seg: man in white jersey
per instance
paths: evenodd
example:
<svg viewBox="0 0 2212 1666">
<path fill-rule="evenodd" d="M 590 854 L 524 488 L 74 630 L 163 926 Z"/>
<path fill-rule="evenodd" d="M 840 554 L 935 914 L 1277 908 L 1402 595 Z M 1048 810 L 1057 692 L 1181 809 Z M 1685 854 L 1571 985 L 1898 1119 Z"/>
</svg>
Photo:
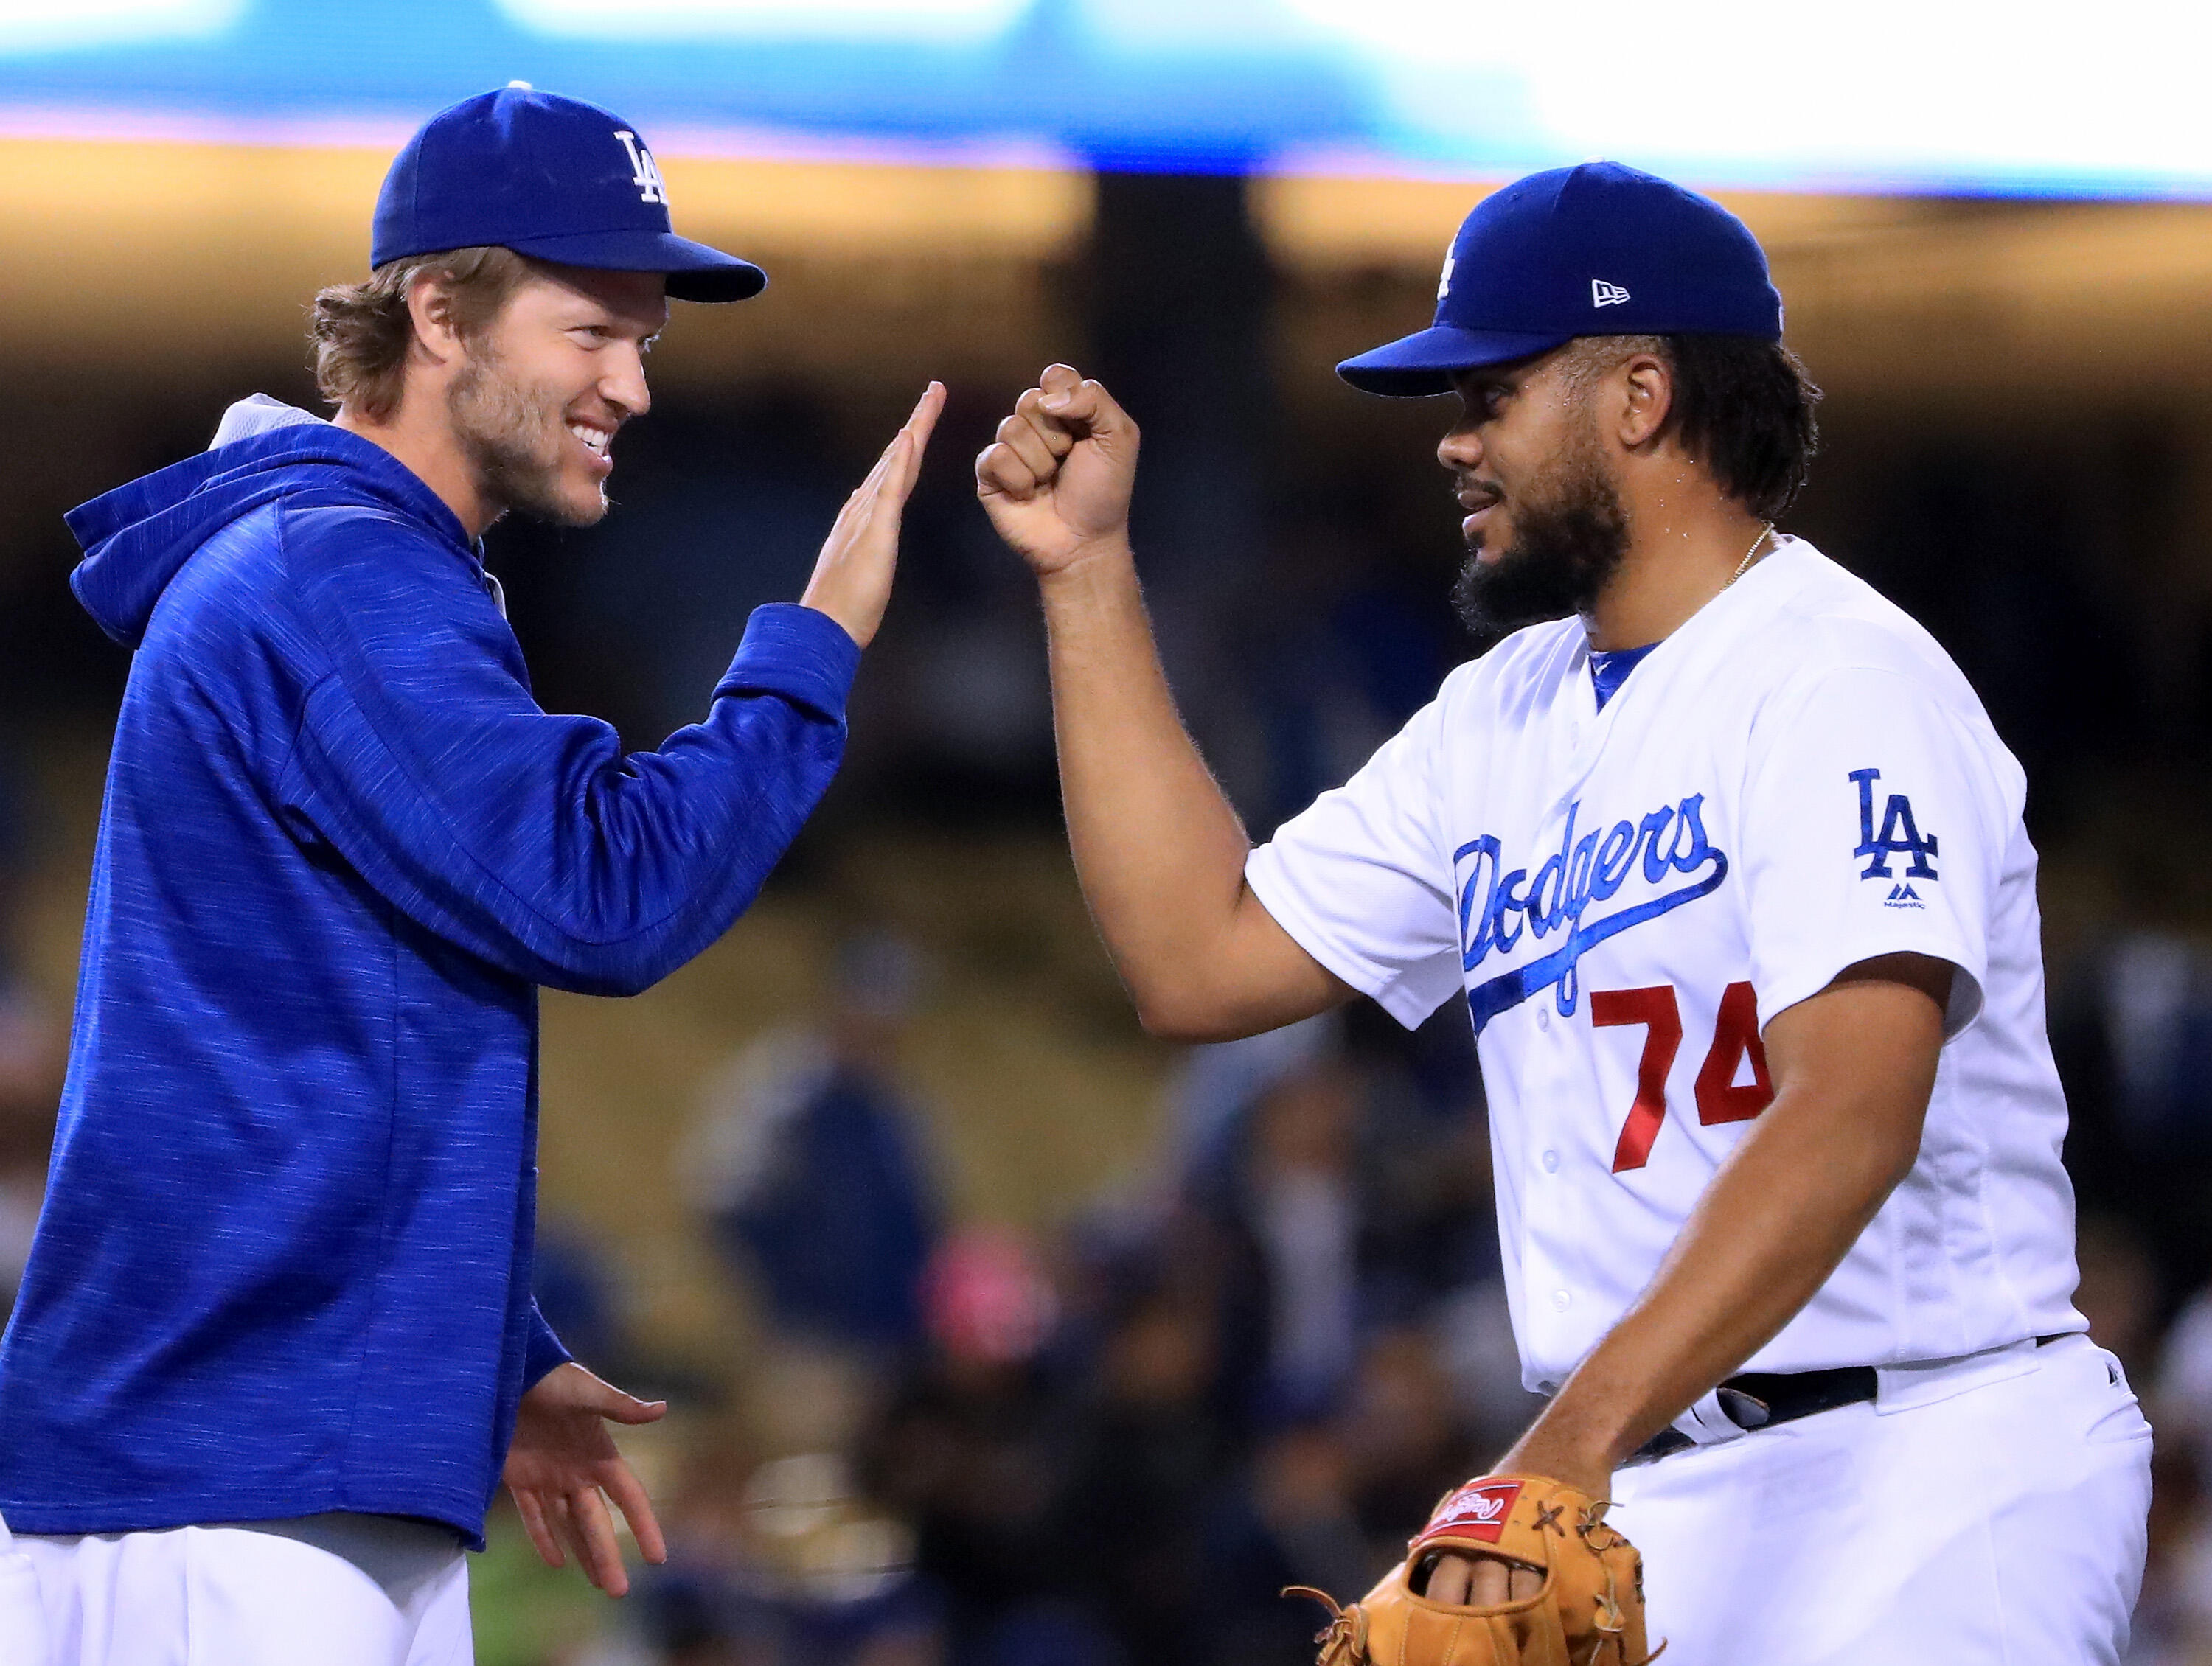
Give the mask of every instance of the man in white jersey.
<svg viewBox="0 0 2212 1666">
<path fill-rule="evenodd" d="M 1552 1401 L 1498 1467 L 1618 1500 L 1612 1519 L 1644 1553 L 1650 1632 L 1689 1666 L 2115 1662 L 2124 1651 L 2144 1552 L 2150 1435 L 2115 1361 L 2081 1334 L 2061 1092 L 2045 1039 L 2033 854 L 2021 825 L 2025 780 L 1961 674 L 1918 625 L 1808 544 L 1772 530 L 1804 479 L 1817 395 L 1781 344 L 1781 306 L 1751 233 L 1717 204 L 1632 168 L 1595 163 L 1532 176 L 1487 198 L 1465 221 L 1444 268 L 1435 326 L 1341 366 L 1353 385 L 1387 395 L 1458 392 L 1464 412 L 1438 447 L 1466 516 L 1461 609 L 1482 627 L 1527 625 L 1467 666 L 1358 773 L 1254 850 L 1179 724 L 1146 622 L 1126 532 L 1137 433 L 1101 386 L 1052 367 L 978 459 L 979 490 L 1000 533 L 1039 576 L 1049 631 L 1066 819 L 1089 903 L 1148 1029 L 1188 1040 L 1226 1039 L 1287 1023 L 1364 992 L 1410 1026 L 1459 994 L 1476 1029 L 1494 1142 L 1502 1249 L 1526 1384 Z M 1415 1573 L 1431 1601 L 1480 1603 L 1533 1591 L 1533 1575 L 1496 1560 L 1449 1557 Z"/>
</svg>

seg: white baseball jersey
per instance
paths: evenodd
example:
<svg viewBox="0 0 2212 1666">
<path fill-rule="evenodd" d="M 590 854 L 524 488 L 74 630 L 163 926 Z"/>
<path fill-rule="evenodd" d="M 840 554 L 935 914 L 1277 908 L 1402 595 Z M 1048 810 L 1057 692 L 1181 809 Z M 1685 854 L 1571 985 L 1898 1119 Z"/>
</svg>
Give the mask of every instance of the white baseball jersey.
<svg viewBox="0 0 2212 1666">
<path fill-rule="evenodd" d="M 2025 778 L 1957 667 L 1918 624 L 1801 540 L 1788 539 L 1650 652 L 1601 711 L 1578 619 L 1529 627 L 1448 677 L 1439 694 L 1343 787 L 1325 795 L 1249 857 L 1248 880 L 1269 913 L 1322 965 L 1412 1026 L 1458 992 L 1472 1013 L 1489 1106 L 1506 1285 L 1527 1386 L 1555 1390 L 1650 1281 L 1705 1185 L 1772 1095 L 1759 1032 L 1767 1021 L 1865 958 L 1910 950 L 1954 966 L 1943 1045 L 1918 1160 L 1824 1287 L 1746 1368 L 1782 1372 L 1940 1360 L 2085 1325 L 2074 1309 L 2073 1196 L 2058 1156 L 2067 1116 L 2045 1034 L 2034 855 L 2021 823 Z"/>
</svg>

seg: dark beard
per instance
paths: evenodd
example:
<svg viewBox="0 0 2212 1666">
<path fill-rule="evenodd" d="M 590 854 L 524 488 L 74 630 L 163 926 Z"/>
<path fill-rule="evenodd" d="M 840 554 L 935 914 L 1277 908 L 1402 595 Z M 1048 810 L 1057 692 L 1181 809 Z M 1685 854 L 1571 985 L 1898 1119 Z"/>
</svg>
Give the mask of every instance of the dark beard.
<svg viewBox="0 0 2212 1666">
<path fill-rule="evenodd" d="M 1629 543 L 1628 517 L 1618 493 L 1595 457 L 1583 452 L 1562 458 L 1548 501 L 1527 501 L 1518 509 L 1516 542 L 1492 561 L 1481 561 L 1480 542 L 1472 547 L 1455 585 L 1451 601 L 1465 628 L 1480 640 L 1492 641 L 1521 627 L 1588 611 L 1625 560 Z"/>
<path fill-rule="evenodd" d="M 529 391 L 502 374 L 504 364 L 478 348 L 447 390 L 451 424 L 476 475 L 478 491 L 485 503 L 502 514 L 511 508 L 556 525 L 589 525 L 604 517 L 607 506 L 603 494 L 596 513 L 580 514 L 558 491 L 559 464 L 547 458 L 568 436 L 560 414 L 531 397 Z"/>
</svg>

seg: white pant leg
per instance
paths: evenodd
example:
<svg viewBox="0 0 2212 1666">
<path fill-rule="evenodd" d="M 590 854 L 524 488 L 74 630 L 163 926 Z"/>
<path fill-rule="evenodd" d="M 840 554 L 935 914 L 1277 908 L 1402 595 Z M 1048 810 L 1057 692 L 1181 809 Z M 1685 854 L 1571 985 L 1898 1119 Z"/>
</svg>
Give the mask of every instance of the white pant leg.
<svg viewBox="0 0 2212 1666">
<path fill-rule="evenodd" d="M 452 1563 L 405 1605 L 414 1628 L 404 1666 L 474 1666 L 472 1622 L 466 1556 L 457 1549 Z"/>
<path fill-rule="evenodd" d="M 1931 1372 L 1884 1372 L 1881 1398 L 1620 1472 L 1613 1519 L 1644 1553 L 1650 1636 L 1703 1666 L 2087 1666 L 2120 1659 L 2142 1572 L 2149 1491 L 2149 1431 L 2112 1358 L 2081 1338 Z"/>
<path fill-rule="evenodd" d="M 45 1615 L 37 1573 L 28 1556 L 14 1542 L 3 1519 L 0 1519 L 0 1662 L 27 1662 L 31 1666 L 45 1666 L 49 1656 Z"/>
<path fill-rule="evenodd" d="M 18 1536 L 15 1543 L 35 1571 L 48 1637 L 40 1666 L 472 1666 L 465 1560 L 457 1544 L 449 1563 L 410 1586 L 399 1601 L 347 1559 L 294 1539 L 239 1527 L 218 1526 L 101 1536 Z"/>
</svg>

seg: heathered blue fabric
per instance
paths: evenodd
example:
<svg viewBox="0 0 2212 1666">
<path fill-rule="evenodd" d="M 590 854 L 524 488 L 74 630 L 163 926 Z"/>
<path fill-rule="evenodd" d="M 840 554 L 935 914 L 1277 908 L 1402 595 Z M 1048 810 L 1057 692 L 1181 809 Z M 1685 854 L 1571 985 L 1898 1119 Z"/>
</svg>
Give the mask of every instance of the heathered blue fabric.
<svg viewBox="0 0 2212 1666">
<path fill-rule="evenodd" d="M 70 1068 L 46 1209 L 0 1360 L 0 1513 L 18 1531 L 108 1532 L 348 1510 L 429 1517 L 479 1540 L 523 1386 L 565 1356 L 532 1305 L 538 984 L 610 996 L 640 991 L 711 944 L 746 906 L 836 771 L 857 647 L 825 615 L 786 604 L 757 611 L 703 722 L 629 757 L 603 723 L 543 712 L 460 524 L 413 474 L 367 440 L 317 422 L 228 445 L 107 494 L 69 517 L 88 554 L 72 582 L 109 634 L 137 648 L 116 736 L 95 857 Z"/>
</svg>

